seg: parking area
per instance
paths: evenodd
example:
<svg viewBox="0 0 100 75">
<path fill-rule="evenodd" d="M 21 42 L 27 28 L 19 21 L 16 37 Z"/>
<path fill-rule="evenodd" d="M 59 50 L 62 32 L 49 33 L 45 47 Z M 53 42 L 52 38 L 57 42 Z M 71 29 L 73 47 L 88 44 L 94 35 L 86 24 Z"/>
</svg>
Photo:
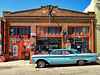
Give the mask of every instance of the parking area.
<svg viewBox="0 0 100 75">
<path fill-rule="evenodd" d="M 61 65 L 57 66 L 59 65 L 53 66 L 46 66 L 46 68 L 36 68 L 36 64 L 29 64 L 29 60 L 18 60 L 16 61 L 11 61 L 3 63 L 0 63 L 0 75 L 100 75 L 100 63 L 98 64 L 87 64 L 84 66 L 70 65 Z"/>
</svg>

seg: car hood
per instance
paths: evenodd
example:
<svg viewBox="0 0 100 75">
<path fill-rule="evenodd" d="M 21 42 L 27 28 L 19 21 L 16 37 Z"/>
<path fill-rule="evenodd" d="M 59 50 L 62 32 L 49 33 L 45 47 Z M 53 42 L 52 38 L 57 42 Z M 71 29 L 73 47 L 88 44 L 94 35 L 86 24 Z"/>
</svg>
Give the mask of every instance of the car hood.
<svg viewBox="0 0 100 75">
<path fill-rule="evenodd" d="M 51 55 L 47 54 L 45 55 L 32 55 L 32 57 L 46 57 Z"/>
</svg>

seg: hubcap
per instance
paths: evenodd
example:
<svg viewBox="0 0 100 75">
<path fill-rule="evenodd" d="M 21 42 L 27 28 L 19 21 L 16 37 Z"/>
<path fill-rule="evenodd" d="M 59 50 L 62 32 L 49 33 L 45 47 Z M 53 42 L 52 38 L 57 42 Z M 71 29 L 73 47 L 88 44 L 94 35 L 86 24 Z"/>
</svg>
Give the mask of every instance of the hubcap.
<svg viewBox="0 0 100 75">
<path fill-rule="evenodd" d="M 79 61 L 80 66 L 81 65 L 84 65 L 84 61 Z"/>
<path fill-rule="evenodd" d="M 40 67 L 44 67 L 45 63 L 46 62 L 40 61 L 38 63 L 39 68 Z"/>
</svg>

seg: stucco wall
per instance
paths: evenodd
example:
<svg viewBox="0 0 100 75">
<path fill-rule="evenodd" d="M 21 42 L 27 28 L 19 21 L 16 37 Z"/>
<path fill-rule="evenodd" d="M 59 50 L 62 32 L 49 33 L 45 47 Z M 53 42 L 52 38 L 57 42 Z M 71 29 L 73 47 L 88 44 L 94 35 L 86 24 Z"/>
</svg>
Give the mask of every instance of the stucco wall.
<svg viewBox="0 0 100 75">
<path fill-rule="evenodd" d="M 96 3 L 100 3 L 100 0 L 95 0 L 95 17 L 96 15 L 95 24 L 95 51 L 96 49 L 97 53 L 100 53 L 100 25 L 99 27 L 100 23 L 100 6 L 96 6 Z"/>
</svg>

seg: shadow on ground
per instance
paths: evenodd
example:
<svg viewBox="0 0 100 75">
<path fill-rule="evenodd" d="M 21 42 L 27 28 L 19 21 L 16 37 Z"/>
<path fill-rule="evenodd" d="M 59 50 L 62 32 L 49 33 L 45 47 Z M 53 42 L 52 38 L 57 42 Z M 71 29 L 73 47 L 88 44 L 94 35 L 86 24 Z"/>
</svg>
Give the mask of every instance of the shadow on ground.
<svg viewBox="0 0 100 75">
<path fill-rule="evenodd" d="M 67 67 L 75 67 L 79 65 L 73 64 L 68 64 L 66 65 L 47 65 L 44 67 L 49 69 L 49 68 L 53 69 L 54 68 Z M 96 65 L 100 65 L 99 63 L 87 63 L 83 66 L 89 66 Z M 38 68 L 37 66 L 36 68 Z"/>
</svg>

